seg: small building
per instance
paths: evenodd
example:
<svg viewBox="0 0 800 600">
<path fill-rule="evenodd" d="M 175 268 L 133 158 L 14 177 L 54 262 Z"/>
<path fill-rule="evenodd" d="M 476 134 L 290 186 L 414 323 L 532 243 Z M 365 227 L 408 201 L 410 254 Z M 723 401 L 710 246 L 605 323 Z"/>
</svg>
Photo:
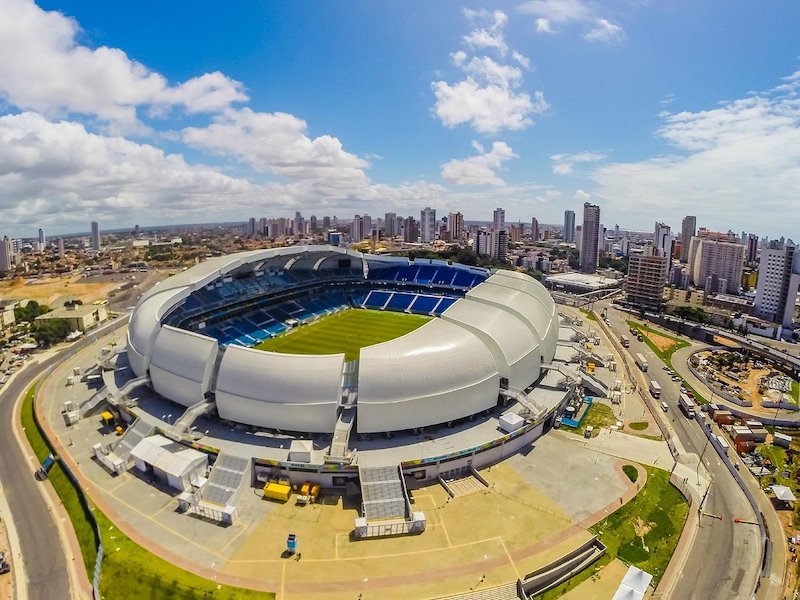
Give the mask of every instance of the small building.
<svg viewBox="0 0 800 600">
<path fill-rule="evenodd" d="M 68 323 L 71 331 L 78 331 L 85 332 L 93 328 L 108 319 L 107 311 L 105 305 L 82 305 L 75 304 L 56 309 L 36 317 L 36 321 L 64 320 Z"/>
<path fill-rule="evenodd" d="M 793 505 L 797 500 L 789 487 L 775 484 L 771 486 L 771 489 L 774 494 L 774 501 L 776 508 L 783 509 L 791 509 Z"/>
<path fill-rule="evenodd" d="M 785 448 L 789 448 L 791 444 L 792 438 L 788 435 L 781 433 L 775 433 L 773 436 L 773 445 Z"/>
<path fill-rule="evenodd" d="M 197 450 L 185 446 L 160 435 L 153 435 L 142 439 L 131 451 L 136 468 L 143 473 L 152 475 L 160 481 L 179 491 L 186 491 L 191 490 L 192 486 L 199 487 L 204 482 L 208 467 L 208 459 L 207 455 Z"/>
</svg>

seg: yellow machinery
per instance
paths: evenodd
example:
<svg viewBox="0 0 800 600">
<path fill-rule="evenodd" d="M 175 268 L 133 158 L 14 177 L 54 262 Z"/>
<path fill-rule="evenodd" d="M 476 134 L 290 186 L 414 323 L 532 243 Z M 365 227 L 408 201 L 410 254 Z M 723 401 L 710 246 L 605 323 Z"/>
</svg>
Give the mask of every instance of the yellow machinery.
<svg viewBox="0 0 800 600">
<path fill-rule="evenodd" d="M 596 366 L 595 363 L 591 361 L 587 363 L 587 373 L 591 375 L 593 375 L 595 371 Z"/>
<path fill-rule="evenodd" d="M 109 411 L 103 411 L 100 416 L 101 416 L 101 421 L 104 426 L 113 426 L 115 419 L 114 415 Z"/>
<path fill-rule="evenodd" d="M 268 481 L 263 489 L 265 498 L 282 502 L 285 502 L 289 500 L 291 493 L 291 486 L 288 482 L 274 481 Z"/>
<path fill-rule="evenodd" d="M 297 504 L 303 505 L 316 502 L 319 495 L 320 489 L 319 483 L 315 483 L 305 482 L 301 488 L 297 500 Z"/>
</svg>

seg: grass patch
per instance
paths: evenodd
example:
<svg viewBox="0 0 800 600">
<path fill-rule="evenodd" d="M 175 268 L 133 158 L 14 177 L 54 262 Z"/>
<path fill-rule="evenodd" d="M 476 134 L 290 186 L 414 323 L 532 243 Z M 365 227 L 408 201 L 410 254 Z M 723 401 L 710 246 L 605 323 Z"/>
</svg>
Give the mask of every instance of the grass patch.
<svg viewBox="0 0 800 600">
<path fill-rule="evenodd" d="M 646 485 L 631 501 L 590 529 L 594 533 L 598 534 L 600 539 L 608 548 L 609 553 L 654 575 L 654 587 L 663 575 L 677 544 L 689 510 L 688 503 L 678 490 L 669 483 L 669 472 L 645 465 L 648 475 Z"/>
<path fill-rule="evenodd" d="M 638 470 L 635 466 L 628 464 L 622 466 L 622 470 L 632 483 L 636 482 L 638 478 Z"/>
<path fill-rule="evenodd" d="M 610 407 L 601 403 L 595 402 L 590 407 L 581 424 L 578 428 L 571 428 L 565 426 L 566 430 L 577 434 L 582 435 L 588 426 L 593 426 L 592 437 L 596 437 L 599 433 L 601 429 L 609 427 L 615 424 L 617 420 Z"/>
<path fill-rule="evenodd" d="M 634 422 L 627 425 L 632 429 L 638 431 L 642 431 L 648 428 L 650 423 L 646 422 Z"/>
<path fill-rule="evenodd" d="M 141 547 L 116 528 L 102 512 L 92 505 L 91 511 L 97 521 L 105 550 L 100 586 L 102 598 L 117 598 L 122 592 L 124 597 L 145 600 L 201 600 L 209 598 L 232 600 L 271 599 L 276 596 L 272 593 L 256 591 L 222 585 L 217 590 L 217 584 L 181 569 Z M 66 474 L 58 460 L 50 470 L 49 479 L 67 511 L 77 536 L 87 573 L 92 577 L 96 559 L 96 551 L 94 529 L 87 512 L 82 505 L 76 488 Z M 27 437 L 39 461 L 52 452 L 34 419 L 33 404 L 35 388 L 31 386 L 22 404 L 21 420 Z"/>
<path fill-rule="evenodd" d="M 791 395 L 796 402 L 800 402 L 800 382 L 792 378 L 792 382 Z"/>
<path fill-rule="evenodd" d="M 593 311 L 583 309 L 579 309 L 585 316 L 587 320 L 593 321 L 597 321 L 596 315 L 595 315 Z"/>
<path fill-rule="evenodd" d="M 352 309 L 326 317 L 316 322 L 301 326 L 277 337 L 269 339 L 255 346 L 257 349 L 290 354 L 332 354 L 345 353 L 347 362 L 357 359 L 361 348 L 396 338 L 412 331 L 429 321 L 431 317 L 392 312 L 356 309 Z"/>
</svg>

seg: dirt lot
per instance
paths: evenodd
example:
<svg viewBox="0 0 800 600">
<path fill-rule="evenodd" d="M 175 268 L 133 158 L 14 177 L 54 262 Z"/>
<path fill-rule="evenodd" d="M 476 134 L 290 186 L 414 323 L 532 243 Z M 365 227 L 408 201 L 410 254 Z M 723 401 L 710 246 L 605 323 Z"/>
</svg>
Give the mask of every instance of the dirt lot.
<svg viewBox="0 0 800 600">
<path fill-rule="evenodd" d="M 675 344 L 675 339 L 664 336 L 648 331 L 644 330 L 643 333 L 661 352 L 666 352 L 672 348 Z"/>
<path fill-rule="evenodd" d="M 53 305 L 60 297 L 65 296 L 81 299 L 85 304 L 105 298 L 109 292 L 118 286 L 119 282 L 95 283 L 83 283 L 78 276 L 68 278 L 26 279 L 19 278 L 9 281 L 0 282 L 0 298 L 7 300 L 15 300 L 32 299 L 42 304 Z"/>
</svg>

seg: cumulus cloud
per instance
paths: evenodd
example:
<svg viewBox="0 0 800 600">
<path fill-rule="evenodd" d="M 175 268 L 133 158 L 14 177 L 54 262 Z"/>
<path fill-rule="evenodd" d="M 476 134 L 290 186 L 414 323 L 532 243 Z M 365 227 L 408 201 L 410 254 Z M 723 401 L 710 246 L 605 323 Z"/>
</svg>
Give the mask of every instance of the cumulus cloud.
<svg viewBox="0 0 800 600">
<path fill-rule="evenodd" d="M 285 113 L 260 113 L 247 108 L 239 110 L 230 109 L 219 115 L 206 127 L 184 128 L 182 139 L 189 145 L 216 153 L 234 157 L 262 172 L 297 179 L 322 179 L 330 182 L 346 180 L 352 183 L 366 182 L 367 177 L 364 171 L 370 165 L 367 161 L 344 150 L 341 143 L 337 138 L 327 135 L 311 138 L 307 135 L 307 123 L 295 116 Z"/>
<path fill-rule="evenodd" d="M 205 212 L 223 207 L 228 211 L 243 207 L 263 197 L 263 189 L 244 180 L 226 176 L 209 167 L 189 165 L 180 155 L 169 154 L 151 145 L 136 143 L 121 137 L 90 133 L 81 124 L 65 121 L 51 122 L 35 112 L 0 116 L 0 221 L 5 224 L 28 223 L 56 224 L 61 227 L 72 224 L 85 226 L 90 216 L 109 222 L 137 218 L 150 214 L 154 220 L 186 216 L 188 210 Z"/>
<path fill-rule="evenodd" d="M 491 13 L 485 10 L 464 9 L 464 14 L 471 22 L 484 25 L 473 30 L 464 36 L 463 40 L 470 49 L 475 50 L 493 49 L 499 52 L 502 57 L 507 53 L 508 47 L 504 39 L 504 28 L 508 19 L 506 14 L 500 10 L 496 10 Z"/>
<path fill-rule="evenodd" d="M 563 153 L 550 156 L 551 161 L 553 161 L 552 172 L 557 175 L 569 175 L 573 173 L 575 165 L 579 163 L 596 162 L 607 158 L 606 154 L 598 152 L 587 151 L 578 153 Z"/>
<path fill-rule="evenodd" d="M 507 160 L 518 157 L 506 143 L 497 141 L 492 144 L 492 149 L 487 152 L 480 143 L 473 141 L 472 145 L 478 155 L 465 159 L 454 159 L 442 165 L 442 178 L 458 185 L 483 185 L 504 186 L 505 183 L 496 173 Z"/>
<path fill-rule="evenodd" d="M 592 176 L 597 185 L 596 194 L 618 209 L 643 222 L 646 216 L 669 210 L 673 212 L 686 211 L 717 227 L 745 228 L 763 219 L 764 214 L 779 215 L 785 228 L 799 226 L 796 190 L 800 188 L 800 80 L 785 79 L 780 89 L 725 103 L 707 111 L 662 113 L 663 124 L 656 133 L 676 149 L 673 153 L 634 163 L 616 163 L 598 168 Z M 724 217 L 720 213 L 720 207 L 724 207 Z"/>
<path fill-rule="evenodd" d="M 359 210 L 366 204 L 387 203 L 416 209 L 440 203 L 446 191 L 443 186 L 422 181 L 403 182 L 395 185 L 374 184 L 362 177 L 337 179 L 303 178 L 288 182 L 269 181 L 258 183 L 221 173 L 213 167 L 188 164 L 180 154 L 168 154 L 153 145 L 134 142 L 121 137 L 91 133 L 82 124 L 66 121 L 51 122 L 35 112 L 0 116 L 0 221 L 7 227 L 47 227 L 58 230 L 85 229 L 92 218 L 109 225 L 141 222 L 142 218 L 161 223 L 214 219 L 240 219 L 248 215 L 264 215 L 303 209 L 313 197 L 315 210 L 335 212 Z"/>
<path fill-rule="evenodd" d="M 164 77 L 130 58 L 121 50 L 107 47 L 91 48 L 78 43 L 79 27 L 75 21 L 58 12 L 42 10 L 30 0 L 0 0 L 0 93 L 0 97 L 9 104 L 24 110 L 33 110 L 49 116 L 64 116 L 72 113 L 92 116 L 108 122 L 119 130 L 141 129 L 137 116 L 137 107 L 151 107 L 153 114 L 178 106 L 189 113 L 212 112 L 247 99 L 241 84 L 218 72 L 204 74 L 178 85 L 170 85 Z"/>
<path fill-rule="evenodd" d="M 452 64 L 463 72 L 463 79 L 454 83 L 442 80 L 431 83 L 435 98 L 434 112 L 446 127 L 455 127 L 462 124 L 468 124 L 478 133 L 493 134 L 503 130 L 521 131 L 533 124 L 532 115 L 544 113 L 549 107 L 541 91 L 534 92 L 532 96 L 521 89 L 523 73 L 520 67 L 530 69 L 530 59 L 519 52 L 513 50 L 511 57 L 519 66 L 505 63 L 485 54 L 471 56 L 462 49 L 450 54 Z M 471 50 L 482 49 L 495 49 L 503 56 L 509 51 L 502 35 L 507 18 L 500 10 L 492 14 L 492 25 L 488 30 L 501 44 L 475 43 L 476 39 L 485 40 L 486 35 L 473 36 L 478 29 L 465 36 L 464 40 Z M 466 10 L 465 14 L 471 19 L 488 17 L 490 12 Z"/>
<path fill-rule="evenodd" d="M 589 200 L 591 197 L 591 195 L 583 190 L 581 189 L 577 189 L 574 195 L 574 199 L 581 202 L 585 202 Z"/>
<path fill-rule="evenodd" d="M 626 35 L 622 26 L 598 14 L 595 6 L 583 0 L 531 0 L 522 4 L 518 8 L 519 12 L 530 15 L 535 17 L 535 28 L 538 33 L 544 33 L 553 34 L 558 32 L 559 28 L 572 24 L 579 24 L 585 27 L 590 27 L 581 36 L 588 41 L 607 43 L 613 43 L 622 41 Z"/>
</svg>

